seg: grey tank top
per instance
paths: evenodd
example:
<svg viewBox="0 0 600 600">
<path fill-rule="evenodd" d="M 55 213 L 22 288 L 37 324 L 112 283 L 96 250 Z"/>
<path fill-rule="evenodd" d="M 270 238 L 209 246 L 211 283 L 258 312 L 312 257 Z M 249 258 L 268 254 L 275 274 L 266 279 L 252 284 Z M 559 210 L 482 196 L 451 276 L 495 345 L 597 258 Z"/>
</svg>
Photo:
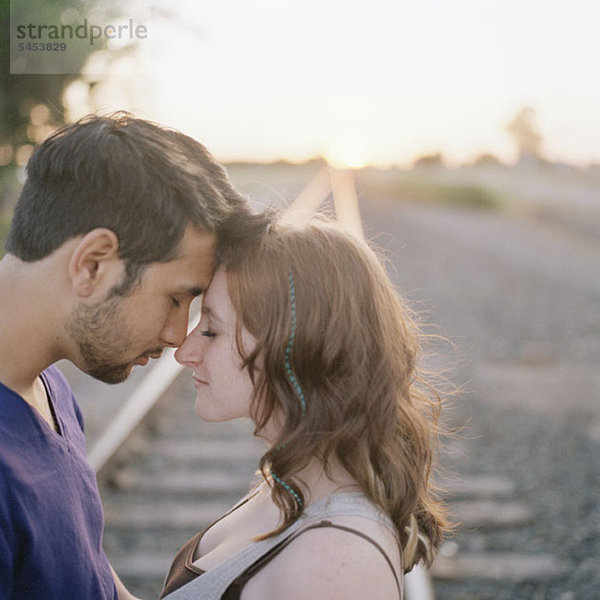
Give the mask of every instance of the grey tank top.
<svg viewBox="0 0 600 600">
<path fill-rule="evenodd" d="M 336 527 L 361 536 L 374 544 L 383 555 L 393 572 L 397 584 L 399 600 L 403 600 L 403 568 L 401 564 L 394 566 L 381 547 L 368 536 L 358 529 L 337 526 L 330 520 L 343 516 L 357 516 L 373 520 L 384 526 L 396 537 L 395 526 L 384 512 L 373 504 L 359 491 L 333 494 L 307 507 L 300 518 L 277 536 L 257 542 L 253 542 L 216 566 L 198 576 L 179 588 L 164 596 L 164 600 L 220 600 L 233 582 L 273 549 L 307 530 L 317 527 Z M 237 504 L 231 512 L 244 503 L 247 498 Z"/>
</svg>

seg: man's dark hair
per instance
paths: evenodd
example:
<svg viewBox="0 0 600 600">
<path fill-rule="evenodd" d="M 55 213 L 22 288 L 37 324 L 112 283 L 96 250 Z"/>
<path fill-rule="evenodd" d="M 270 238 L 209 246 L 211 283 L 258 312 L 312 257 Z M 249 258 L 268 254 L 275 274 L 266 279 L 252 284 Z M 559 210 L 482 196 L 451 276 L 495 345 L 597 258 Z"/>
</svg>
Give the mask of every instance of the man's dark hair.
<svg viewBox="0 0 600 600">
<path fill-rule="evenodd" d="M 17 204 L 6 244 L 6 251 L 28 262 L 44 258 L 74 236 L 83 235 L 97 227 L 106 227 L 118 235 L 119 255 L 126 262 L 128 282 L 134 282 L 144 266 L 154 262 L 167 262 L 175 257 L 177 247 L 188 224 L 219 235 L 221 229 L 230 238 L 246 216 L 252 221 L 248 201 L 232 187 L 224 170 L 200 143 L 177 131 L 165 128 L 123 112 L 107 116 L 90 116 L 63 128 L 44 141 L 34 152 L 27 166 L 27 179 Z"/>
</svg>

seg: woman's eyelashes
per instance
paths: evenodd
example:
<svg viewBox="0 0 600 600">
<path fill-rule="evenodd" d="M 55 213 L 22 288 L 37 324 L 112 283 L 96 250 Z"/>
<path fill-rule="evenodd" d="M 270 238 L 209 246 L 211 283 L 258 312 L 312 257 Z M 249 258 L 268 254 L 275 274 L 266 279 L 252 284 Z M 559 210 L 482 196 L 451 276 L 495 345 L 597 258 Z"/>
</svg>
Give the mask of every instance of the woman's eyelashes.
<svg viewBox="0 0 600 600">
<path fill-rule="evenodd" d="M 209 330 L 211 329 L 206 329 L 204 330 L 200 330 L 201 335 L 205 337 L 209 337 L 211 338 L 216 336 L 217 335 L 216 332 Z"/>
</svg>

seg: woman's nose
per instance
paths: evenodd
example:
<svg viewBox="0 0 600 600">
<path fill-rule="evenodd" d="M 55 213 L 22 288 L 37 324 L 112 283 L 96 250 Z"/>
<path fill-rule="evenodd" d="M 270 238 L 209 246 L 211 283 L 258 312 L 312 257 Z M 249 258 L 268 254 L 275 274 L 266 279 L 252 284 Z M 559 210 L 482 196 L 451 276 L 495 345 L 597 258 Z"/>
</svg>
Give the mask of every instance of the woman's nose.
<svg viewBox="0 0 600 600">
<path fill-rule="evenodd" d="M 198 364 L 202 361 L 202 337 L 197 335 L 198 327 L 185 338 L 179 347 L 175 352 L 175 358 L 177 362 L 185 366 L 192 366 Z"/>
</svg>

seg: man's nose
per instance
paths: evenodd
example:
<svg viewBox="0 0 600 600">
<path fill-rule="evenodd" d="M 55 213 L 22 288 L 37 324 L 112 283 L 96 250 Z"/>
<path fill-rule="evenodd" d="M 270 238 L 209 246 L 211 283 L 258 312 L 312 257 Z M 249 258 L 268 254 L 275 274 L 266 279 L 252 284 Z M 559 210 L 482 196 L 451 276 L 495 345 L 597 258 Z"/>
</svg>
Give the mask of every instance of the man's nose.
<svg viewBox="0 0 600 600">
<path fill-rule="evenodd" d="M 179 312 L 167 321 L 161 333 L 161 339 L 166 346 L 179 347 L 184 341 L 186 337 L 188 324 L 188 311 L 177 311 Z"/>
</svg>

